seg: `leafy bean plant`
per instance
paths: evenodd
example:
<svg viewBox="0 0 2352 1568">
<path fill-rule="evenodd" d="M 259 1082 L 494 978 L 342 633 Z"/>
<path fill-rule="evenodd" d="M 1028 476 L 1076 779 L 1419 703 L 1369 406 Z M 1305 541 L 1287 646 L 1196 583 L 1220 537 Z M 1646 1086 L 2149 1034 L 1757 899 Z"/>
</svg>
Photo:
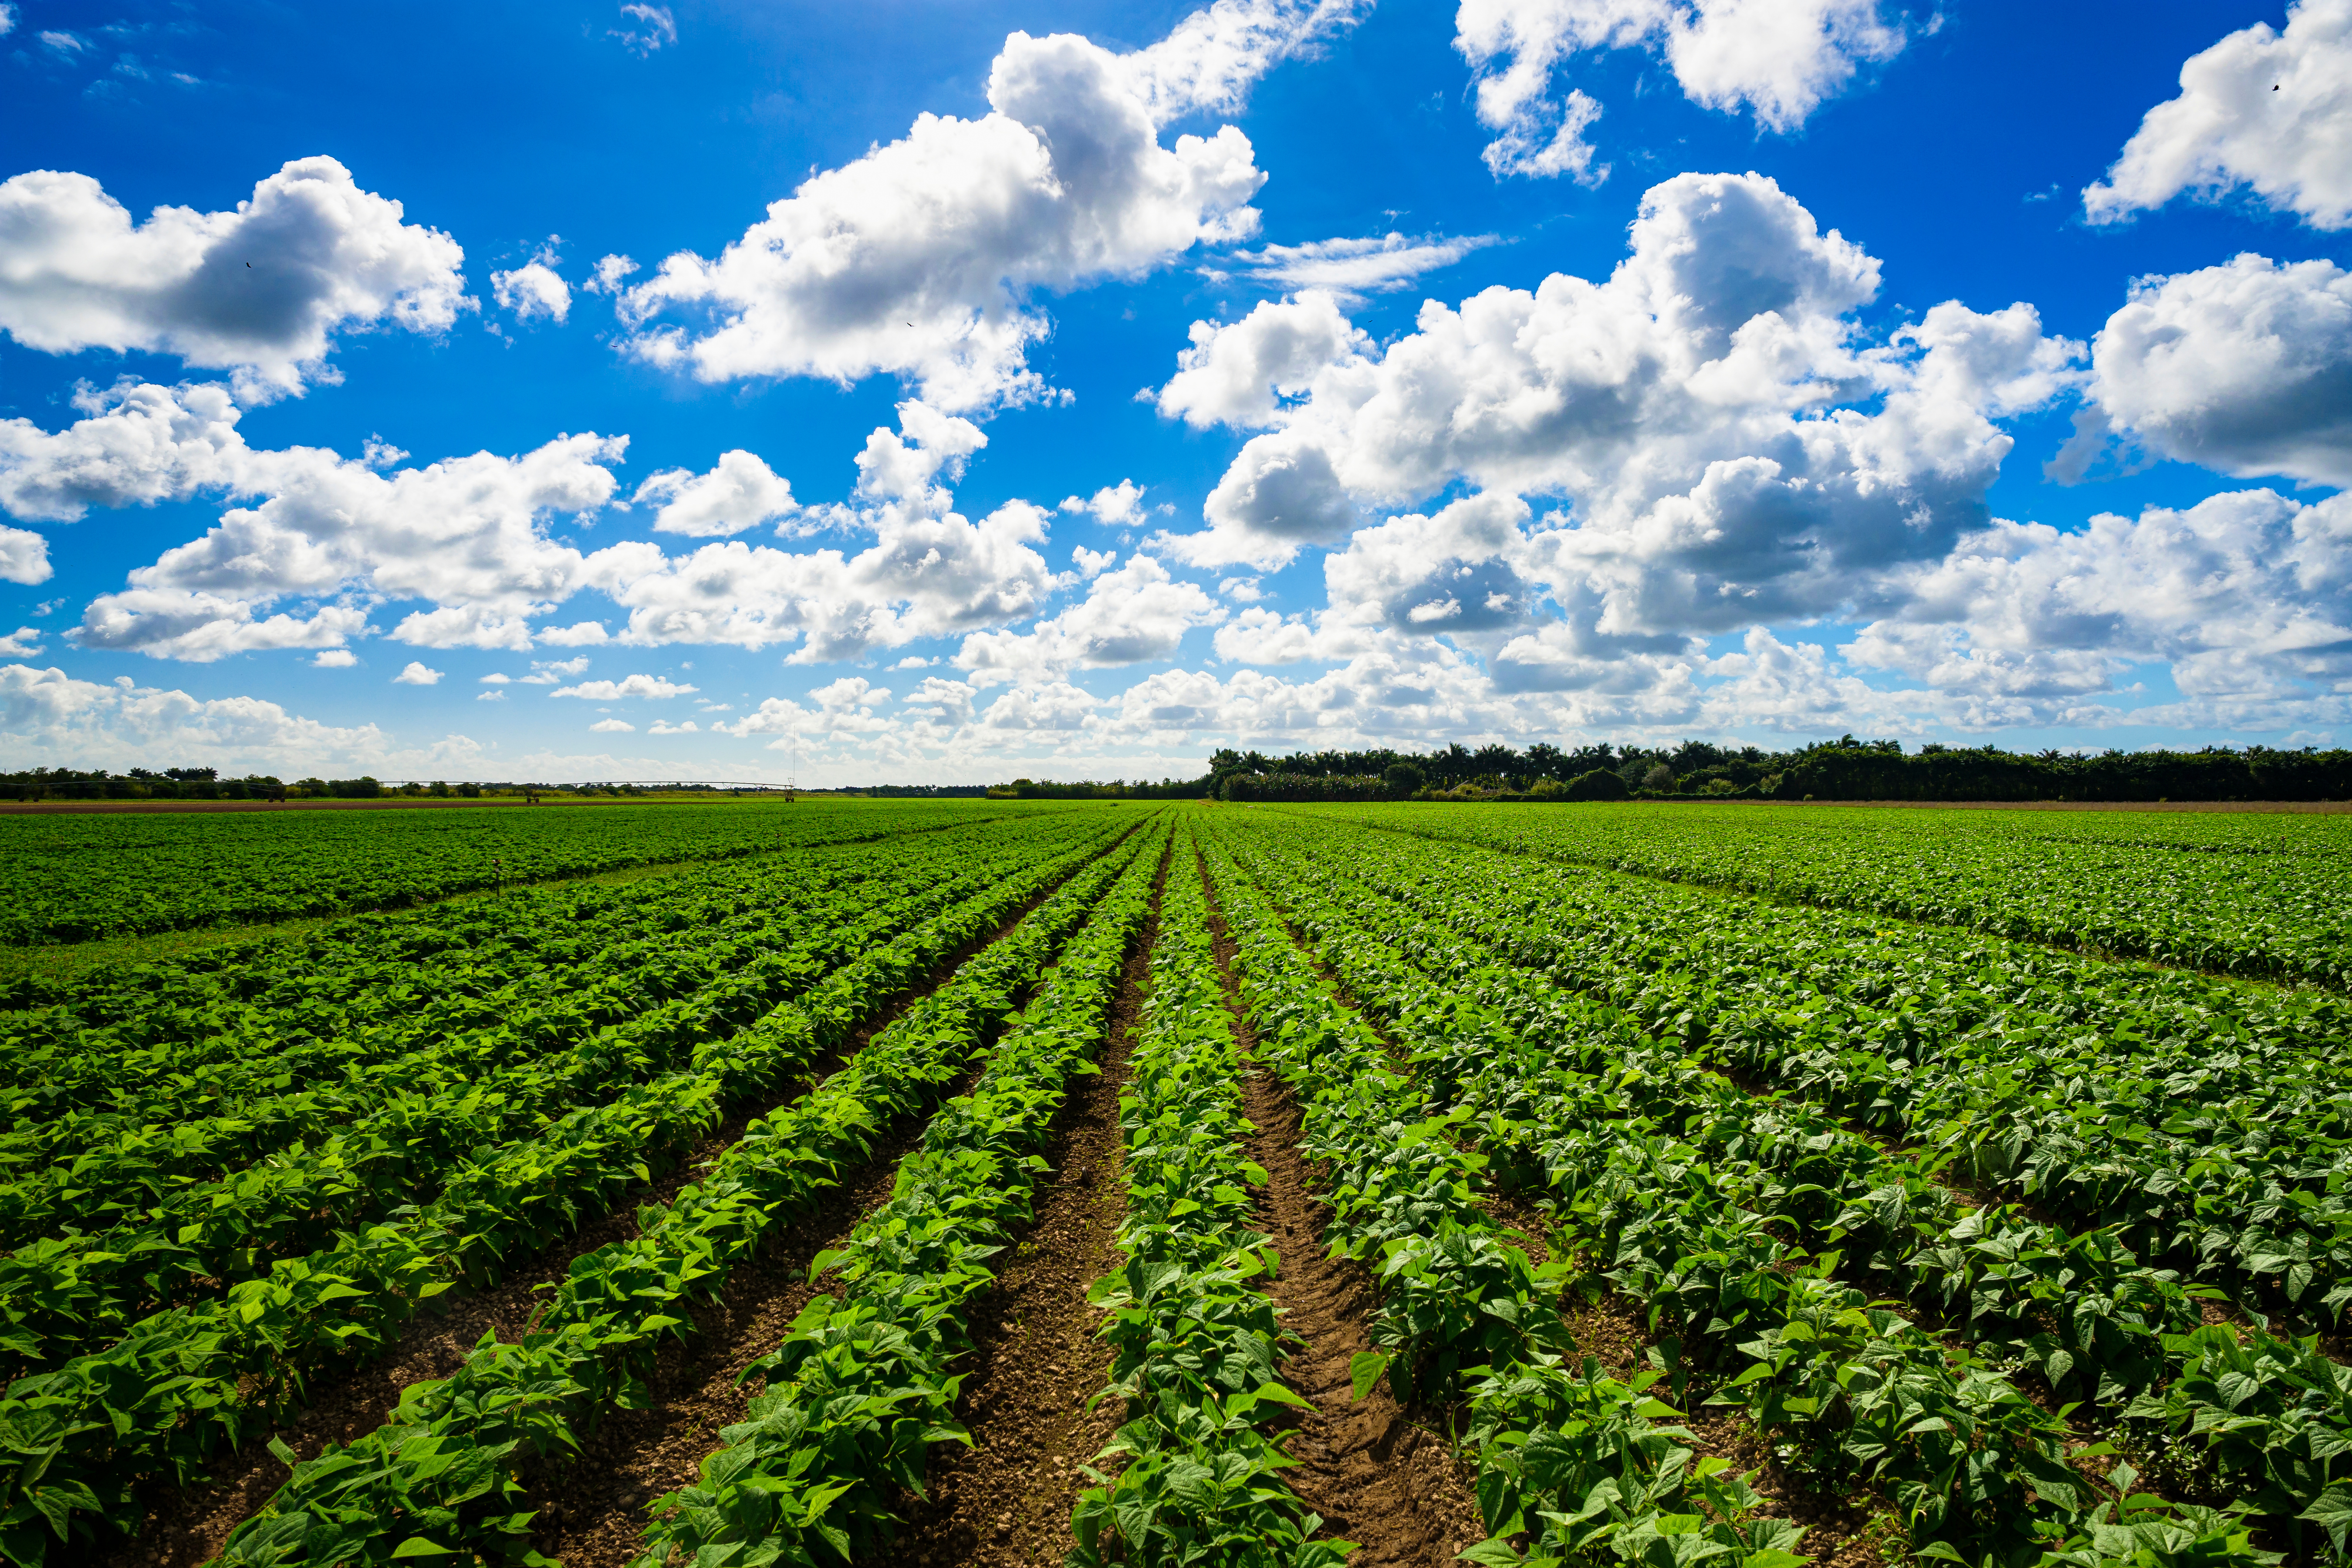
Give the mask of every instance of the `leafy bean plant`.
<svg viewBox="0 0 2352 1568">
<path fill-rule="evenodd" d="M 1281 1382 L 1275 1368 L 1286 1336 L 1258 1282 L 1279 1267 L 1274 1249 L 1251 1226 L 1251 1188 L 1267 1178 L 1244 1154 L 1239 1057 L 1213 950 L 1194 847 L 1181 843 L 1163 889 L 1148 995 L 1135 1037 L 1119 1114 L 1127 1152 L 1129 1212 L 1117 1238 L 1126 1262 L 1090 1289 L 1089 1301 L 1107 1311 L 1101 1333 L 1115 1352 L 1110 1384 L 1095 1397 L 1121 1400 L 1127 1419 L 1085 1473 L 1093 1483 L 1075 1506 L 1073 1568 L 1335 1568 L 1352 1543 L 1314 1538 L 1321 1523 L 1280 1478 L 1292 1460 L 1266 1423 L 1303 1399 Z"/>
</svg>

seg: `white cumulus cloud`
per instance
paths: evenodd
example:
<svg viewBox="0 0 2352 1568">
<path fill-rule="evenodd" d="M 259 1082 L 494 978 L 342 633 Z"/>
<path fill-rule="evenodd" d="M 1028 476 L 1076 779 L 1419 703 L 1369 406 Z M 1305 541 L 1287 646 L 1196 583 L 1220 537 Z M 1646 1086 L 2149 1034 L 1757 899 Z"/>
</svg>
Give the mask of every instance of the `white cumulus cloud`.
<svg viewBox="0 0 2352 1568">
<path fill-rule="evenodd" d="M 988 77 L 989 114 L 974 120 L 921 114 L 905 137 L 806 181 L 714 259 L 682 251 L 621 297 L 634 353 L 709 382 L 797 374 L 847 383 L 880 372 L 913 381 L 925 402 L 947 411 L 977 409 L 1045 395 L 1045 382 L 1026 365 L 1026 348 L 1049 329 L 1032 297 L 1160 267 L 1197 244 L 1244 239 L 1258 221 L 1248 203 L 1263 182 L 1247 138 L 1233 126 L 1161 144 L 1164 119 L 1227 95 L 1224 84 L 1278 58 L 1278 48 L 1216 40 L 1290 38 L 1316 26 L 1319 7 L 1218 5 L 1188 47 L 1151 66 L 1073 36 L 1010 34 Z"/>
<path fill-rule="evenodd" d="M 445 331 L 467 307 L 460 246 L 445 233 L 404 222 L 402 204 L 359 188 L 342 163 L 324 156 L 295 160 L 257 184 L 251 198 L 227 213 L 159 206 L 142 223 L 87 174 L 36 169 L 0 183 L 0 328 L 28 347 L 58 354 L 100 349 L 171 353 L 189 365 L 231 370 L 240 396 L 249 400 L 299 392 L 306 381 L 333 376 L 327 361 L 336 332 L 383 324 L 431 334 Z"/>
<path fill-rule="evenodd" d="M 2293 0 L 2283 32 L 2262 21 L 2230 35 L 2183 64 L 2179 96 L 2149 110 L 2106 177 L 2083 191 L 2085 216 L 2094 223 L 2111 223 L 2164 205 L 2183 192 L 2209 201 L 2244 187 L 2275 211 L 2294 213 L 2315 228 L 2338 231 L 2352 223 L 2352 0 Z"/>
<path fill-rule="evenodd" d="M 612 700 L 628 699 L 659 700 L 694 693 L 698 688 L 691 684 L 673 682 L 663 677 L 636 672 L 618 681 L 604 679 L 584 682 L 559 688 L 549 695 L 554 698 L 574 698 L 592 700 Z"/>
<path fill-rule="evenodd" d="M 0 736 L 21 764 L 120 766 L 123 758 L 163 753 L 233 772 L 266 771 L 288 776 L 315 769 L 355 772 L 381 762 L 387 739 L 376 726 L 333 727 L 290 713 L 275 701 L 243 696 L 200 700 L 181 690 L 138 687 L 127 679 L 105 685 L 75 679 L 62 670 L 14 664 L 0 666 Z"/>
<path fill-rule="evenodd" d="M 1454 46 L 1476 71 L 1475 110 L 1481 122 L 1500 133 L 1485 153 L 1493 173 L 1600 178 L 1583 134 L 1601 110 L 1580 89 L 1554 96 L 1554 74 L 1579 52 L 1641 47 L 1662 53 L 1686 98 L 1722 112 L 1750 112 L 1761 128 L 1784 132 L 1798 129 L 1822 103 L 1843 89 L 1862 66 L 1893 59 L 1908 41 L 1904 27 L 1883 17 L 1877 0 L 1463 0 L 1456 13 Z"/>
<path fill-rule="evenodd" d="M 731 535 L 787 516 L 796 510 L 789 482 L 773 473 L 763 459 L 747 450 L 734 449 L 723 453 L 712 469 L 698 476 L 685 468 L 664 470 L 646 479 L 631 498 L 633 504 L 659 503 L 655 531 L 700 537 Z"/>
<path fill-rule="evenodd" d="M 982 632 L 967 637 L 953 661 L 975 685 L 1058 679 L 1074 668 L 1119 666 L 1172 657 L 1187 629 L 1223 621 L 1226 613 L 1198 585 L 1174 580 L 1160 563 L 1147 554 L 1093 577 L 1086 600 L 1022 632 Z"/>
<path fill-rule="evenodd" d="M 545 318 L 562 325 L 567 320 L 572 301 L 570 286 L 554 268 L 551 252 L 545 252 L 516 269 L 493 271 L 490 275 L 493 295 L 499 307 L 509 311 L 521 322 Z"/>
<path fill-rule="evenodd" d="M 2222 266 L 2140 281 L 2094 341 L 2092 393 L 2105 417 L 2159 454 L 2243 477 L 2277 474 L 2335 486 L 2352 485 L 2352 273 L 2323 259 L 2284 265 L 2247 253 Z"/>
<path fill-rule="evenodd" d="M 430 668 L 419 661 L 411 660 L 394 679 L 394 683 L 424 686 L 436 685 L 444 678 L 444 672 Z"/>
</svg>

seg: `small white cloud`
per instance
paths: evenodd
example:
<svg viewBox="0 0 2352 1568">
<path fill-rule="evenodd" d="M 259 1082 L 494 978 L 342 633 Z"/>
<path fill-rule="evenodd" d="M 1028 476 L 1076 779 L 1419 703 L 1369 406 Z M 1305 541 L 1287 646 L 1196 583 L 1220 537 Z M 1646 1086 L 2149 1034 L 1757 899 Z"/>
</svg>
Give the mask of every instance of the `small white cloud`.
<svg viewBox="0 0 2352 1568">
<path fill-rule="evenodd" d="M 608 733 L 634 732 L 635 727 L 627 721 L 615 718 L 599 720 L 589 727 L 593 731 Z"/>
<path fill-rule="evenodd" d="M 394 683 L 421 686 L 434 686 L 444 678 L 443 672 L 427 667 L 420 661 L 411 661 L 394 679 Z"/>
<path fill-rule="evenodd" d="M 696 692 L 699 689 L 690 684 L 673 683 L 665 678 L 640 673 L 629 675 L 621 681 L 595 680 L 559 689 L 550 695 L 556 698 L 575 698 L 591 700 L 609 700 L 627 698 L 665 699 Z"/>
<path fill-rule="evenodd" d="M 0 36 L 5 36 L 15 28 L 16 18 L 16 6 L 0 0 Z"/>
<path fill-rule="evenodd" d="M 42 601 L 37 604 L 31 613 L 37 618 L 46 616 L 62 605 L 65 601 L 59 598 Z"/>
<path fill-rule="evenodd" d="M 602 622 L 583 621 L 566 627 L 551 627 L 535 632 L 538 642 L 555 647 L 574 647 L 601 645 L 610 640 Z"/>
<path fill-rule="evenodd" d="M 545 662 L 533 661 L 533 673 L 522 679 L 523 683 L 537 685 L 554 685 L 564 679 L 583 673 L 590 662 L 587 656 L 583 655 L 568 660 Z"/>
<path fill-rule="evenodd" d="M 507 694 L 501 689 L 493 689 L 478 694 L 477 701 L 503 701 L 507 700 Z"/>
<path fill-rule="evenodd" d="M 1083 578 L 1093 579 L 1116 563 L 1118 552 L 1096 552 L 1080 545 L 1073 552 L 1073 561 Z"/>
<path fill-rule="evenodd" d="M 1258 577 L 1252 576 L 1244 577 L 1237 576 L 1222 579 L 1218 585 L 1218 592 L 1223 596 L 1244 604 L 1255 604 L 1265 597 Z"/>
<path fill-rule="evenodd" d="M 505 673 L 494 672 L 478 678 L 482 684 L 501 685 L 511 683 L 512 678 Z"/>
<path fill-rule="evenodd" d="M 890 668 L 894 669 L 905 670 L 929 668 L 939 663 L 937 658 L 913 655 L 909 655 L 902 658 Z"/>
<path fill-rule="evenodd" d="M 33 657 L 40 654 L 42 635 L 39 629 L 29 626 L 20 626 L 13 633 L 0 638 L 0 657 Z"/>
<path fill-rule="evenodd" d="M 656 735 L 664 735 L 698 732 L 698 727 L 694 721 L 688 720 L 674 725 L 665 721 L 657 721 L 651 726 L 649 733 Z"/>
<path fill-rule="evenodd" d="M 47 30 L 37 35 L 40 42 L 59 54 L 69 58 L 77 56 L 89 48 L 87 42 L 69 31 Z"/>
<path fill-rule="evenodd" d="M 633 494 L 632 503 L 660 502 L 654 526 L 656 531 L 698 537 L 728 536 L 788 516 L 797 510 L 788 481 L 775 474 L 762 458 L 743 449 L 724 452 L 712 469 L 698 476 L 683 468 L 654 473 Z"/>
<path fill-rule="evenodd" d="M 493 271 L 490 275 L 493 295 L 499 305 L 525 323 L 543 317 L 562 325 L 567 319 L 572 301 L 569 285 L 553 268 L 558 258 L 553 236 L 528 263 L 515 269 Z"/>
<path fill-rule="evenodd" d="M 621 26 L 610 30 L 608 35 L 622 41 L 624 46 L 643 56 L 649 56 L 677 40 L 677 29 L 672 11 L 667 7 L 632 1 L 618 7 L 624 21 Z"/>
<path fill-rule="evenodd" d="M 1496 243 L 1496 235 L 1411 237 L 1393 232 L 1380 237 L 1328 239 L 1294 246 L 1268 245 L 1255 252 L 1238 252 L 1232 258 L 1253 280 L 1287 290 L 1319 288 L 1343 299 L 1405 288 L 1423 273 L 1450 266 L 1475 250 Z"/>
<path fill-rule="evenodd" d="M 356 655 L 348 649 L 333 648 L 322 650 L 316 654 L 311 662 L 314 668 L 351 668 L 357 664 Z M 0 652 L 7 651 L 4 647 L 0 647 Z"/>
<path fill-rule="evenodd" d="M 1143 510 L 1140 503 L 1145 489 L 1124 478 L 1118 485 L 1098 489 L 1090 499 L 1071 495 L 1060 503 L 1059 510 L 1066 513 L 1087 513 L 1107 526 L 1133 527 L 1143 521 Z"/>
<path fill-rule="evenodd" d="M 637 264 L 625 255 L 608 253 L 596 263 L 591 278 L 583 287 L 587 292 L 608 295 L 617 294 L 625 278 L 638 270 Z"/>
</svg>

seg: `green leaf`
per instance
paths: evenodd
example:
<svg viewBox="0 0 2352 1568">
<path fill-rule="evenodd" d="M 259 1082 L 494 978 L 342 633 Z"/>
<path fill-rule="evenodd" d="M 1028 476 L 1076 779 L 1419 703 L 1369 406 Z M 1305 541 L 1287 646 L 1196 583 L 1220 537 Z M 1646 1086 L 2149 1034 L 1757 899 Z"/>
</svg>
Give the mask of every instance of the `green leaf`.
<svg viewBox="0 0 2352 1568">
<path fill-rule="evenodd" d="M 1388 1368 L 1392 1358 L 1387 1354 L 1371 1352 L 1360 1352 L 1350 1357 L 1351 1399 L 1358 1402 L 1365 1399 Z M 1515 1552 L 1508 1560 L 1517 1563 L 1517 1558 Z"/>
<path fill-rule="evenodd" d="M 456 1550 L 437 1543 L 423 1537 L 411 1537 L 394 1549 L 390 1555 L 393 1560 L 456 1555 Z"/>
</svg>

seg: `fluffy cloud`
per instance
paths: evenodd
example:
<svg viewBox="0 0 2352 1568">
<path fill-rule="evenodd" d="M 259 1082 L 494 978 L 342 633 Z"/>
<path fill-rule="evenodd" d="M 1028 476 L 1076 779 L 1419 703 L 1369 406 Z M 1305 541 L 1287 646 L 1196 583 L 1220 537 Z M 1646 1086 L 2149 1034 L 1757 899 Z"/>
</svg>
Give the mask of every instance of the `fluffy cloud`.
<svg viewBox="0 0 2352 1568">
<path fill-rule="evenodd" d="M 0 636 L 0 658 L 25 658 L 37 657 L 42 652 L 43 635 L 39 629 L 27 626 L 21 626 L 6 636 Z"/>
<path fill-rule="evenodd" d="M 1574 55 L 1588 50 L 1645 47 L 1663 52 L 1686 98 L 1725 112 L 1750 111 L 1760 126 L 1777 132 L 1793 132 L 1822 102 L 1844 88 L 1862 65 L 1892 59 L 1907 41 L 1903 28 L 1882 19 L 1876 0 L 1461 0 L 1454 44 L 1478 74 L 1475 106 L 1481 122 L 1501 133 L 1485 153 L 1493 173 L 1599 178 L 1582 134 L 1601 110 L 1581 90 L 1552 97 L 1554 71 Z"/>
<path fill-rule="evenodd" d="M 109 509 L 184 498 L 205 489 L 235 489 L 250 454 L 236 428 L 241 414 L 226 388 L 216 385 L 170 387 L 126 382 L 102 393 L 86 388 L 73 401 L 86 417 L 53 435 L 21 418 L 0 421 L 0 506 L 22 520 L 77 521 L 94 507 Z"/>
<path fill-rule="evenodd" d="M 598 679 L 559 688 L 549 695 L 554 698 L 573 698 L 591 700 L 614 700 L 627 699 L 660 700 L 695 693 L 698 688 L 691 684 L 671 682 L 667 678 L 635 672 L 619 681 Z"/>
<path fill-rule="evenodd" d="M 62 521 L 79 517 L 90 507 L 156 502 L 215 489 L 259 500 L 227 511 L 215 529 L 129 574 L 130 590 L 93 600 L 76 637 L 85 645 L 201 660 L 254 648 L 334 647 L 365 625 L 363 605 L 325 605 L 308 616 L 262 614 L 283 599 L 320 601 L 351 595 L 432 601 L 439 608 L 409 616 L 394 635 L 422 647 L 530 647 L 529 616 L 572 594 L 588 575 L 582 553 L 546 536 L 548 514 L 592 512 L 610 500 L 616 486 L 608 467 L 625 453 L 626 439 L 566 436 L 513 458 L 485 453 L 389 473 L 320 448 L 251 449 L 237 430 L 237 407 L 218 386 L 173 388 L 128 384 L 84 401 L 85 418 L 52 436 L 21 420 L 0 423 L 0 502 L 20 516 Z"/>
<path fill-rule="evenodd" d="M 541 317 L 562 324 L 567 320 L 572 300 L 569 284 L 551 266 L 552 257 L 544 255 L 516 269 L 494 271 L 489 276 L 496 302 L 524 323 Z"/>
<path fill-rule="evenodd" d="M 1222 327 L 1197 321 L 1190 328 L 1191 347 L 1178 353 L 1179 371 L 1156 396 L 1160 412 L 1202 430 L 1222 424 L 1243 428 L 1274 424 L 1281 404 L 1303 396 L 1329 367 L 1369 355 L 1372 339 L 1348 320 L 1333 292 L 1309 289 L 1293 299 L 1258 303 L 1240 322 Z"/>
<path fill-rule="evenodd" d="M 2321 259 L 2283 266 L 2248 253 L 2223 266 L 2136 283 L 2129 302 L 2111 317 L 2095 342 L 2093 394 L 2106 417 L 2158 453 L 2242 477 L 2277 474 L 2335 486 L 2352 484 L 2352 273 Z"/>
<path fill-rule="evenodd" d="M 1158 560 L 1139 555 L 1123 567 L 1094 576 L 1086 600 L 1024 632 L 984 632 L 966 637 L 954 661 L 980 687 L 1004 682 L 1056 679 L 1075 668 L 1119 666 L 1172 658 L 1186 630 L 1223 621 L 1226 613 L 1199 585 L 1175 581 Z"/>
<path fill-rule="evenodd" d="M 632 504 L 660 503 L 654 526 L 656 531 L 700 537 L 730 535 L 789 515 L 796 510 L 789 482 L 776 475 L 759 456 L 740 448 L 723 453 L 712 469 L 698 476 L 685 468 L 664 470 L 647 479 L 632 497 Z"/>
<path fill-rule="evenodd" d="M 2150 110 L 2104 181 L 2084 190 L 2084 215 L 2094 223 L 2114 222 L 2163 205 L 2185 191 L 2208 201 L 2245 187 L 2273 209 L 2295 214 L 2315 227 L 2336 231 L 2352 224 L 2352 0 L 2294 0 L 2283 33 L 2262 22 L 2228 36 L 2182 65 L 2179 96 Z"/>
<path fill-rule="evenodd" d="M 394 683 L 424 686 L 436 685 L 444 678 L 444 672 L 430 668 L 419 661 L 411 660 L 394 679 Z"/>
<path fill-rule="evenodd" d="M 589 727 L 593 732 L 635 732 L 635 725 L 616 718 L 607 718 L 593 722 Z"/>
<path fill-rule="evenodd" d="M 832 548 L 796 552 L 732 542 L 709 544 L 682 557 L 667 557 L 652 545 L 623 544 L 598 553 L 590 563 L 600 585 L 631 614 L 621 640 L 632 643 L 717 642 L 754 648 L 801 639 L 793 663 L 848 659 L 915 640 L 997 626 L 1034 614 L 1052 587 L 1053 575 L 1034 546 L 1047 538 L 1047 513 L 1028 502 L 1013 500 L 975 522 L 954 511 L 946 484 L 986 438 L 971 423 L 912 401 L 899 405 L 899 430 L 877 429 L 859 456 L 858 505 L 824 509 L 829 525 L 872 535 L 873 544 L 853 555 Z"/>
<path fill-rule="evenodd" d="M 2221 494 L 2185 510 L 2149 508 L 2136 520 L 2104 513 L 2078 533 L 2004 522 L 1972 537 L 1948 558 L 1917 571 L 1901 614 L 1869 624 L 1845 651 L 1857 665 L 1905 673 L 1964 704 L 1954 716 L 1975 724 L 2083 716 L 2079 699 L 2112 690 L 2115 679 L 2132 663 L 2163 661 L 2203 724 L 2266 726 L 2284 706 L 2324 695 L 2352 695 L 2352 496 L 2304 504 L 2260 489 Z"/>
<path fill-rule="evenodd" d="M 1471 252 L 1497 242 L 1495 236 L 1411 237 L 1393 232 L 1379 237 L 1329 239 L 1294 246 L 1267 245 L 1257 250 L 1235 252 L 1231 258 L 1252 280 L 1289 290 L 1323 289 L 1343 299 L 1405 288 L 1423 273 L 1451 266 Z"/>
<path fill-rule="evenodd" d="M 0 526 L 0 581 L 33 585 L 47 581 L 54 572 L 47 558 L 47 542 L 45 537 L 29 531 Z"/>
<path fill-rule="evenodd" d="M 1240 106 L 1249 88 L 1283 60 L 1314 54 L 1326 40 L 1352 26 L 1372 8 L 1371 0 L 1218 0 L 1185 17 L 1161 41 L 1118 60 L 1127 89 L 1145 104 L 1156 123 L 1164 123 L 1196 111 L 1231 111 Z"/>
<path fill-rule="evenodd" d="M 2048 401 L 2073 384 L 2076 345 L 2045 337 L 2028 305 L 1986 314 L 1946 302 L 1875 346 L 1861 342 L 1852 315 L 1877 293 L 1879 264 L 1760 176 L 1682 174 L 1649 191 L 1632 230 L 1632 252 L 1604 283 L 1554 274 L 1531 291 L 1493 288 L 1454 307 L 1425 303 L 1412 333 L 1376 350 L 1327 301 L 1305 297 L 1196 335 L 1160 405 L 1191 422 L 1274 427 L 1246 443 L 1207 503 L 1208 531 L 1164 543 L 1187 561 L 1279 565 L 1306 543 L 1338 543 L 1363 521 L 1365 507 L 1412 501 L 1456 484 L 1507 494 L 1563 497 L 1569 511 L 1498 545 L 1459 508 L 1419 524 L 1402 562 L 1445 562 L 1476 602 L 1433 589 L 1402 607 L 1405 624 L 1471 628 L 1536 588 L 1615 647 L 1658 649 L 1760 620 L 1827 615 L 1867 595 L 1874 573 L 1940 555 L 1987 518 L 1982 498 L 2012 443 L 1992 420 Z"/>
<path fill-rule="evenodd" d="M 1085 513 L 1106 526 L 1128 528 L 1139 525 L 1143 520 L 1141 499 L 1145 489 L 1124 478 L 1118 485 L 1098 489 L 1090 499 L 1074 495 L 1065 498 L 1058 509 L 1065 513 Z"/>
<path fill-rule="evenodd" d="M 460 246 L 439 231 L 404 223 L 401 204 L 358 188 L 347 169 L 330 157 L 290 161 L 231 213 L 159 206 L 141 224 L 87 174 L 31 171 L 0 183 L 0 328 L 29 347 L 60 354 L 94 348 L 172 353 L 189 365 L 232 369 L 239 395 L 249 400 L 300 391 L 305 381 L 332 377 L 325 363 L 336 331 L 385 323 L 418 332 L 444 331 L 466 307 Z"/>
<path fill-rule="evenodd" d="M 274 702 L 246 696 L 200 700 L 182 691 L 139 687 L 125 678 L 109 685 L 79 680 L 58 669 L 15 664 L 0 666 L 0 736 L 5 736 L 11 754 L 25 763 L 119 766 L 123 757 L 164 753 L 198 764 L 212 764 L 235 773 L 260 769 L 273 772 L 372 763 L 383 755 L 386 737 L 373 725 L 341 729 L 293 715 Z"/>
<path fill-rule="evenodd" d="M 1220 5 L 1180 28 L 1167 54 L 1120 58 L 1077 36 L 1011 34 L 990 71 L 989 114 L 975 120 L 922 114 L 904 138 L 806 181 L 713 260 L 682 251 L 620 298 L 635 354 L 710 382 L 793 374 L 850 382 L 881 371 L 912 379 L 927 404 L 952 411 L 1043 396 L 1045 383 L 1025 363 L 1027 346 L 1049 329 L 1030 297 L 1162 266 L 1194 245 L 1246 238 L 1258 220 L 1248 202 L 1263 183 L 1248 139 L 1232 126 L 1160 144 L 1164 119 L 1225 98 L 1311 30 L 1328 26 L 1329 7 Z M 692 325 L 651 325 L 662 311 L 685 311 Z"/>
</svg>

